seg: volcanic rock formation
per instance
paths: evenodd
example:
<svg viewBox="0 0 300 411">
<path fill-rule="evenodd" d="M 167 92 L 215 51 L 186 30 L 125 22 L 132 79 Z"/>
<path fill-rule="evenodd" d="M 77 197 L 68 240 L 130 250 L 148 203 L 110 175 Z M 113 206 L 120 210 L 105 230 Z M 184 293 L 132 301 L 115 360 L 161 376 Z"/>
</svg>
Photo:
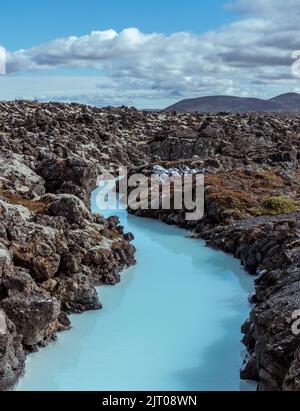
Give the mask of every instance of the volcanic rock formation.
<svg viewBox="0 0 300 411">
<path fill-rule="evenodd" d="M 253 308 L 250 318 L 243 326 L 244 340 L 249 352 L 242 370 L 242 377 L 258 380 L 259 390 L 300 390 L 300 337 L 293 332 L 294 312 L 300 309 L 300 250 L 299 207 L 300 115 L 250 113 L 189 114 L 142 112 L 124 107 L 101 109 L 72 104 L 25 102 L 0 103 L 0 389 L 6 389 L 12 386 L 24 369 L 25 354 L 55 338 L 55 332 L 69 328 L 68 313 L 101 308 L 95 285 L 114 284 L 120 280 L 119 271 L 134 263 L 134 249 L 130 242 L 134 236 L 124 233 L 116 218 L 107 219 L 90 213 L 90 195 L 96 184 L 96 176 L 105 172 L 116 173 L 119 166 L 128 166 L 131 172 L 167 174 L 205 173 L 205 217 L 200 221 L 186 222 L 184 210 L 138 210 L 136 214 L 160 219 L 192 230 L 192 236 L 205 238 L 208 244 L 234 254 L 256 278 L 256 292 L 251 298 Z"/>
</svg>

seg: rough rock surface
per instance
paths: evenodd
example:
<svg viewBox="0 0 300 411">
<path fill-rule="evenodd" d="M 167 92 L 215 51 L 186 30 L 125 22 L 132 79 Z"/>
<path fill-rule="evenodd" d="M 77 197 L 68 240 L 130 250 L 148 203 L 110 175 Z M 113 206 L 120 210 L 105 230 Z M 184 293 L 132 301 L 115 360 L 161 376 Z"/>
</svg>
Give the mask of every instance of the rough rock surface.
<svg viewBox="0 0 300 411">
<path fill-rule="evenodd" d="M 14 325 L 7 317 L 4 311 L 0 309 L 0 352 L 1 356 L 0 367 L 0 390 L 3 390 L 15 383 L 16 379 L 20 375 L 25 363 L 25 356 L 23 348 L 21 341 L 21 336 L 17 335 L 16 329 Z"/>
<path fill-rule="evenodd" d="M 85 111 L 77 108 L 76 113 L 53 105 L 54 112 L 41 109 L 32 103 L 0 103 L 0 137 L 1 143 L 0 164 L 0 389 L 4 390 L 12 387 L 23 372 L 26 354 L 53 340 L 57 332 L 68 329 L 71 325 L 67 314 L 102 308 L 95 286 L 106 284 L 114 285 L 120 280 L 120 271 L 135 263 L 135 249 L 130 243 L 133 237 L 129 234 L 124 233 L 117 218 L 107 220 L 89 211 L 91 192 L 96 184 L 97 170 L 94 166 L 103 153 L 96 147 L 85 147 L 85 154 L 79 152 L 79 133 L 82 132 L 82 144 L 91 143 L 88 130 L 83 131 L 78 124 L 94 122 Z M 71 116 L 74 122 L 67 131 L 66 116 Z M 101 148 L 100 128 L 97 132 L 97 140 Z M 96 150 L 95 158 L 89 151 Z M 66 132 L 65 138 L 60 135 Z"/>
<path fill-rule="evenodd" d="M 114 226 L 102 217 L 91 214 L 80 199 L 70 194 L 57 196 L 52 195 L 32 200 L 33 209 L 37 202 L 44 205 L 37 214 L 22 206 L 9 203 L 4 196 L 0 203 L 1 222 L 0 243 L 0 307 L 13 324 L 12 335 L 16 334 L 24 350 L 31 349 L 38 345 L 43 345 L 52 339 L 56 332 L 70 327 L 65 313 L 79 313 L 86 310 L 100 309 L 101 305 L 95 286 L 105 284 L 114 284 L 120 280 L 119 271 L 133 264 L 135 251 L 116 221 Z M 16 368 L 16 377 L 22 371 Z M 22 349 L 19 348 L 19 353 L 23 359 Z M 23 362 L 19 361 L 19 366 L 23 368 Z M 8 337 L 13 344 L 13 337 Z M 122 250 L 122 259 L 119 255 Z"/>
<path fill-rule="evenodd" d="M 300 390 L 299 379 L 299 358 L 298 351 L 300 343 L 300 336 L 293 333 L 293 313 L 299 310 L 300 272 L 300 225 L 299 221 L 300 213 L 280 217 L 278 218 L 266 217 L 255 224 L 251 220 L 251 225 L 244 221 L 238 221 L 230 227 L 220 227 L 202 233 L 208 244 L 225 250 L 232 253 L 241 260 L 248 271 L 254 274 L 258 274 L 255 281 L 256 287 L 256 293 L 251 297 L 251 301 L 254 305 L 250 318 L 244 325 L 242 329 L 245 335 L 243 340 L 248 349 L 249 353 L 241 372 L 242 379 L 256 379 L 259 383 L 259 389 L 268 391 L 291 390 Z"/>
<path fill-rule="evenodd" d="M 279 185 L 265 188 L 261 178 L 254 189 L 251 185 L 248 191 L 245 177 L 235 180 L 235 172 L 229 174 L 231 178 L 227 175 L 227 183 L 222 179 L 223 175 L 208 175 L 206 179 L 205 199 L 206 211 L 203 220 L 188 222 L 185 218 L 185 210 L 137 210 L 131 212 L 140 216 L 160 219 L 168 224 L 173 224 L 190 229 L 193 237 L 205 239 L 209 246 L 226 251 L 239 258 L 244 266 L 251 274 L 256 275 L 256 292 L 251 298 L 253 308 L 250 318 L 243 326 L 244 342 L 249 352 L 241 372 L 241 378 L 257 380 L 260 391 L 300 390 L 300 362 L 299 358 L 300 336 L 293 333 L 294 315 L 300 306 L 300 214 L 297 199 L 297 182 L 288 187 Z M 279 198 L 275 194 L 284 193 L 293 203 L 279 202 L 279 209 L 277 202 L 265 205 L 260 203 L 262 191 L 272 199 Z M 281 206 L 294 209 L 283 213 Z M 242 181 L 243 191 L 238 187 Z M 272 177 L 278 182 L 278 175 Z M 228 190 L 234 186 L 236 191 Z"/>
<path fill-rule="evenodd" d="M 103 172 L 116 172 L 119 165 L 128 166 L 134 171 L 153 172 L 163 175 L 203 172 L 206 176 L 205 200 L 206 210 L 203 220 L 189 223 L 185 220 L 185 211 L 169 211 L 151 210 L 135 212 L 140 215 L 156 218 L 193 230 L 193 235 L 207 240 L 208 244 L 234 254 L 252 274 L 257 275 L 255 293 L 251 298 L 253 308 L 250 318 L 243 326 L 244 342 L 249 352 L 241 373 L 243 378 L 257 379 L 260 390 L 300 390 L 300 337 L 292 332 L 295 311 L 300 310 L 300 250 L 299 205 L 300 117 L 296 115 L 270 114 L 188 114 L 140 112 L 126 107 L 101 109 L 72 104 L 26 102 L 0 103 L 0 389 L 8 389 L 23 371 L 26 353 L 53 340 L 57 331 L 69 328 L 68 313 L 101 308 L 95 285 L 114 284 L 120 280 L 119 270 L 134 263 L 134 249 L 130 242 L 134 236 L 124 233 L 117 218 L 104 219 L 89 212 L 91 192 L 95 186 L 96 176 Z"/>
</svg>

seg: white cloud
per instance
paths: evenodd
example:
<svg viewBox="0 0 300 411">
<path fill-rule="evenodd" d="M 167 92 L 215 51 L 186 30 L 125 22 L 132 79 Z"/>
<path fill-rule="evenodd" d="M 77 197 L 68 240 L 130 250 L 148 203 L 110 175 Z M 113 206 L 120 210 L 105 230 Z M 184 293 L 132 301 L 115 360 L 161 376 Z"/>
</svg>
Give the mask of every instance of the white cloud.
<svg viewBox="0 0 300 411">
<path fill-rule="evenodd" d="M 91 67 L 103 69 L 123 59 L 129 60 L 134 58 L 140 54 L 141 50 L 145 47 L 148 53 L 153 45 L 151 44 L 152 40 L 156 41 L 158 35 L 154 34 L 143 34 L 138 29 L 132 28 L 128 28 L 119 33 L 113 30 L 99 31 L 93 31 L 91 34 L 79 37 L 73 36 L 57 39 L 49 43 L 37 46 L 30 49 L 23 49 L 8 54 L 8 71 L 12 73 L 27 70 L 39 70 L 63 67 Z"/>
<path fill-rule="evenodd" d="M 158 33 L 144 34 L 136 28 L 131 28 L 118 32 L 114 30 L 96 31 L 81 37 L 73 36 L 59 39 L 31 48 L 8 53 L 7 71 L 12 74 L 31 71 L 39 73 L 44 71 L 65 68 L 73 69 L 92 68 L 100 71 L 102 76 L 101 88 L 95 86 L 91 93 L 103 101 L 110 92 L 112 101 L 135 102 L 140 99 L 153 105 L 154 100 L 163 101 L 206 94 L 235 94 L 267 97 L 282 91 L 296 90 L 299 86 L 299 79 L 294 75 L 292 53 L 300 48 L 299 7 L 299 0 L 235 0 L 229 6 L 245 14 L 240 20 L 216 30 L 199 35 L 183 32 L 166 35 Z M 70 96 L 70 92 L 64 87 L 56 96 Z M 85 94 L 83 89 L 77 96 L 83 98 Z M 47 93 L 53 95 L 52 90 Z"/>
<path fill-rule="evenodd" d="M 5 75 L 6 73 L 6 52 L 5 48 L 0 45 L 0 75 Z"/>
</svg>

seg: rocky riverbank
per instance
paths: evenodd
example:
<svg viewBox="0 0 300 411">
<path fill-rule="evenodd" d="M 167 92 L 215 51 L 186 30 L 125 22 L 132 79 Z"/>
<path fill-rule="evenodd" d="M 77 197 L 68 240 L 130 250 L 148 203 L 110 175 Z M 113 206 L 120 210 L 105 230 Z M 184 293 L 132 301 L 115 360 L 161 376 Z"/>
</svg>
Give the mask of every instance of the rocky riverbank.
<svg viewBox="0 0 300 411">
<path fill-rule="evenodd" d="M 105 219 L 98 215 L 93 215 L 89 210 L 90 194 L 96 183 L 96 172 L 90 164 L 76 153 L 60 145 L 51 122 L 41 114 L 31 117 L 17 104 L 0 106 L 0 136 L 1 142 L 0 165 L 0 389 L 4 390 L 12 387 L 24 370 L 26 354 L 54 340 L 58 331 L 67 330 L 71 325 L 67 314 L 100 309 L 101 304 L 95 287 L 104 284 L 115 284 L 120 281 L 120 271 L 135 263 L 135 248 L 129 243 L 132 237 L 124 233 L 117 218 Z M 67 150 L 66 157 L 61 158 L 56 155 L 54 146 L 59 150 Z M 52 138 L 46 134 L 45 127 L 55 134 Z M 31 114 L 32 105 L 24 105 Z M 19 121 L 27 127 L 15 124 Z"/>
<path fill-rule="evenodd" d="M 296 115 L 250 114 L 188 114 L 140 112 L 134 109 L 99 109 L 73 104 L 23 102 L 0 103 L 0 379 L 1 389 L 8 389 L 23 371 L 25 355 L 52 340 L 56 332 L 70 327 L 67 314 L 101 307 L 94 285 L 113 284 L 119 281 L 119 271 L 134 263 L 134 249 L 129 240 L 133 237 L 125 234 L 115 218 L 106 219 L 90 214 L 90 195 L 96 183 L 96 176 L 104 171 L 115 172 L 119 165 L 129 166 L 132 171 L 154 172 L 162 174 L 203 172 L 206 176 L 205 201 L 206 208 L 204 220 L 186 223 L 183 211 L 138 211 L 139 215 L 160 219 L 192 230 L 194 236 L 203 238 L 211 245 L 231 253 L 240 259 L 251 274 L 257 275 L 256 292 L 250 299 L 254 305 L 250 318 L 243 327 L 245 343 L 249 352 L 241 377 L 258 380 L 260 390 L 300 390 L 299 337 L 292 332 L 293 312 L 300 309 L 300 256 L 299 203 L 300 117 Z"/>
<path fill-rule="evenodd" d="M 299 377 L 299 350 L 300 336 L 293 333 L 294 313 L 299 310 L 300 302 L 299 294 L 300 280 L 300 217 L 298 197 L 299 185 L 296 174 L 290 170 L 287 174 L 277 168 L 259 172 L 255 167 L 246 171 L 217 172 L 206 176 L 205 183 L 205 215 L 201 221 L 186 221 L 185 210 L 137 210 L 131 212 L 138 216 L 159 219 L 167 223 L 190 229 L 192 237 L 206 240 L 207 245 L 232 254 L 241 261 L 246 270 L 256 276 L 256 293 L 249 298 L 253 308 L 250 317 L 242 327 L 244 337 L 243 341 L 249 352 L 241 372 L 241 379 L 257 380 L 260 391 L 300 390 Z M 165 163 L 166 168 L 152 166 L 152 171 L 162 173 L 161 176 L 181 172 L 182 164 L 168 168 L 171 164 Z M 144 173 L 149 172 L 149 165 Z"/>
</svg>

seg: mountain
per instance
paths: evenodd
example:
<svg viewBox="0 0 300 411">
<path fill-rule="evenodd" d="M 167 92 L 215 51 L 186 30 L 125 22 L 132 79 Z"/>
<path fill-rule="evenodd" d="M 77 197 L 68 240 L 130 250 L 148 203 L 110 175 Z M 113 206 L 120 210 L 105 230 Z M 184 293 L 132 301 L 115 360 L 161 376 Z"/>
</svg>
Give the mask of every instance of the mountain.
<svg viewBox="0 0 300 411">
<path fill-rule="evenodd" d="M 300 111 L 300 95 L 296 93 L 287 93 L 268 100 L 253 98 L 247 98 L 232 96 L 208 96 L 199 98 L 187 99 L 178 102 L 162 111 L 193 112 L 240 112 L 291 112 Z"/>
<path fill-rule="evenodd" d="M 289 111 L 299 111 L 300 107 L 300 94 L 294 93 L 286 93 L 269 100 L 271 103 L 271 101 L 279 104 L 283 106 Z"/>
</svg>

